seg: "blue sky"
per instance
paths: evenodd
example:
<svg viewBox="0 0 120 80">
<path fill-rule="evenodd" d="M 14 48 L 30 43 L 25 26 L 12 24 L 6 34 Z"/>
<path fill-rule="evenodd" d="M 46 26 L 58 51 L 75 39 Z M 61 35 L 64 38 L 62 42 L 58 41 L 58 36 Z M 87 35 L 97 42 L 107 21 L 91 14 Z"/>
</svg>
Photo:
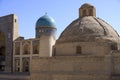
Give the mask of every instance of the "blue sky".
<svg viewBox="0 0 120 80">
<path fill-rule="evenodd" d="M 4 16 L 10 14 L 16 14 L 18 17 L 19 32 L 20 36 L 24 36 L 26 38 L 34 38 L 35 36 L 35 25 L 37 20 L 47 12 L 47 14 L 55 19 L 57 26 L 57 37 L 59 37 L 59 36 L 64 29 L 74 20 L 77 18 L 78 18 L 78 10 L 81 5 L 85 3 L 89 3 L 95 6 L 96 7 L 96 11 L 97 17 L 99 17 L 106 21 L 108 23 L 120 34 L 120 0 L 0 0 L 0 16 Z"/>
</svg>

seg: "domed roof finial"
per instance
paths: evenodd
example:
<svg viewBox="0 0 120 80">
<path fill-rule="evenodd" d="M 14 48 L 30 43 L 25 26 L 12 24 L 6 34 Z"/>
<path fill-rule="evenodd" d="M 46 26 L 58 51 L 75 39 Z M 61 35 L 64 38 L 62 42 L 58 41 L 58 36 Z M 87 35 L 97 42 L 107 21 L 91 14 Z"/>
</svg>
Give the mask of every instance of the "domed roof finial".
<svg viewBox="0 0 120 80">
<path fill-rule="evenodd" d="M 88 3 L 86 3 L 82 5 L 79 9 L 79 17 L 90 16 L 96 16 L 96 10 L 94 6 Z"/>
</svg>

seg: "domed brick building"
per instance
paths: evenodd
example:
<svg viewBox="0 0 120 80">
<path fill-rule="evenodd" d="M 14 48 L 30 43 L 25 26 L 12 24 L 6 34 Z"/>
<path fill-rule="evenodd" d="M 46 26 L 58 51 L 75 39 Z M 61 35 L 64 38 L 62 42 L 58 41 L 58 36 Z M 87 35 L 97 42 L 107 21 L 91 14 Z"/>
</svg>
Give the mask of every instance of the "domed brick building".
<svg viewBox="0 0 120 80">
<path fill-rule="evenodd" d="M 95 7 L 89 4 L 84 4 L 80 7 L 79 12 L 79 17 L 71 23 L 66 28 L 61 34 L 55 45 L 56 52 L 55 55 L 57 56 L 62 55 L 60 56 L 75 55 L 78 53 L 78 54 L 83 55 L 105 55 L 110 53 L 114 46 L 114 49 L 118 50 L 119 36 L 117 32 L 107 23 L 103 20 L 99 18 L 96 17 Z M 79 50 L 77 53 L 77 48 Z M 63 47 L 64 45 L 64 49 Z"/>
<path fill-rule="evenodd" d="M 0 18 L 0 73 L 9 72 L 8 74 L 1 77 L 1 73 L 0 75 L 0 79 L 6 79 L 6 75 L 8 80 L 14 80 L 12 79 L 21 80 L 120 80 L 120 39 L 119 35 L 113 28 L 113 27 L 103 20 L 97 17 L 96 16 L 96 10 L 94 6 L 90 4 L 86 3 L 79 8 L 79 14 L 78 18 L 71 22 L 65 29 L 61 34 L 57 40 L 56 39 L 56 35 L 57 27 L 55 22 L 54 19 L 46 14 L 39 18 L 36 23 L 35 26 L 35 38 L 29 39 L 24 39 L 24 37 L 19 36 L 18 31 L 17 16 L 13 14 L 1 17 Z M 27 73 L 29 73 L 27 77 L 30 77 L 28 78 L 27 79 L 25 75 L 27 71 Z"/>
<path fill-rule="evenodd" d="M 30 74 L 31 79 L 36 80 L 82 80 L 119 80 L 120 78 L 120 60 L 119 62 L 120 56 L 120 38 L 118 34 L 108 23 L 101 19 L 97 17 L 96 16 L 96 10 L 94 6 L 90 4 L 86 3 L 79 8 L 79 17 L 70 23 L 61 34 L 59 38 L 57 39 L 55 44 L 53 47 L 53 56 L 51 57 L 43 57 L 33 58 L 31 64 L 31 76 Z"/>
</svg>

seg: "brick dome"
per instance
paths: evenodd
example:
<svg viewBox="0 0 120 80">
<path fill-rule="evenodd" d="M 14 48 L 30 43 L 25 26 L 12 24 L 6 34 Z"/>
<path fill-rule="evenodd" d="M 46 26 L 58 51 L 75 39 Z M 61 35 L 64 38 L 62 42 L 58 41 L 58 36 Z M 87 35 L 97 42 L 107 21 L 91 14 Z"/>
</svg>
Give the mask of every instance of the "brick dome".
<svg viewBox="0 0 120 80">
<path fill-rule="evenodd" d="M 62 33 L 57 41 L 57 43 L 62 42 L 67 42 L 84 41 L 82 42 L 89 41 L 94 41 L 101 38 L 105 40 L 106 40 L 106 39 L 111 41 L 116 40 L 117 40 L 119 35 L 118 34 L 110 25 L 103 20 L 99 18 L 96 17 L 96 11 L 95 7 L 90 4 L 86 3 L 82 5 L 79 9 L 79 18 L 75 20 L 69 25 L 67 27 Z"/>
<path fill-rule="evenodd" d="M 84 16 L 86 17 L 81 17 L 73 21 L 62 33 L 57 41 L 58 42 L 67 42 L 72 41 L 70 42 L 77 41 L 93 41 L 97 38 L 100 37 L 104 37 L 112 39 L 111 38 L 115 39 L 113 38 L 118 38 L 119 35 L 118 34 L 110 25 L 101 19 L 96 17 L 90 16 Z"/>
</svg>

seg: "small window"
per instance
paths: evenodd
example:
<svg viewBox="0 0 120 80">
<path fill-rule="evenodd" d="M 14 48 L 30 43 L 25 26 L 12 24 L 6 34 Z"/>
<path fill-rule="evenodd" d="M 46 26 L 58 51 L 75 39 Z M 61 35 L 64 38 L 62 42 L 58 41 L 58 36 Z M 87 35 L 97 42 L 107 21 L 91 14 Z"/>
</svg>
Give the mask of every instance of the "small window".
<svg viewBox="0 0 120 80">
<path fill-rule="evenodd" d="M 117 45 L 118 44 L 112 44 L 111 46 L 111 50 L 118 50 Z"/>
<path fill-rule="evenodd" d="M 82 50 L 81 46 L 77 46 L 76 49 L 76 54 L 82 54 Z"/>
<path fill-rule="evenodd" d="M 17 22 L 16 18 L 15 20 L 15 24 Z"/>
<path fill-rule="evenodd" d="M 82 13 L 84 17 L 85 16 L 87 15 L 87 12 L 85 8 Z"/>
<path fill-rule="evenodd" d="M 89 9 L 89 15 L 92 16 L 93 16 L 93 9 Z"/>
</svg>

